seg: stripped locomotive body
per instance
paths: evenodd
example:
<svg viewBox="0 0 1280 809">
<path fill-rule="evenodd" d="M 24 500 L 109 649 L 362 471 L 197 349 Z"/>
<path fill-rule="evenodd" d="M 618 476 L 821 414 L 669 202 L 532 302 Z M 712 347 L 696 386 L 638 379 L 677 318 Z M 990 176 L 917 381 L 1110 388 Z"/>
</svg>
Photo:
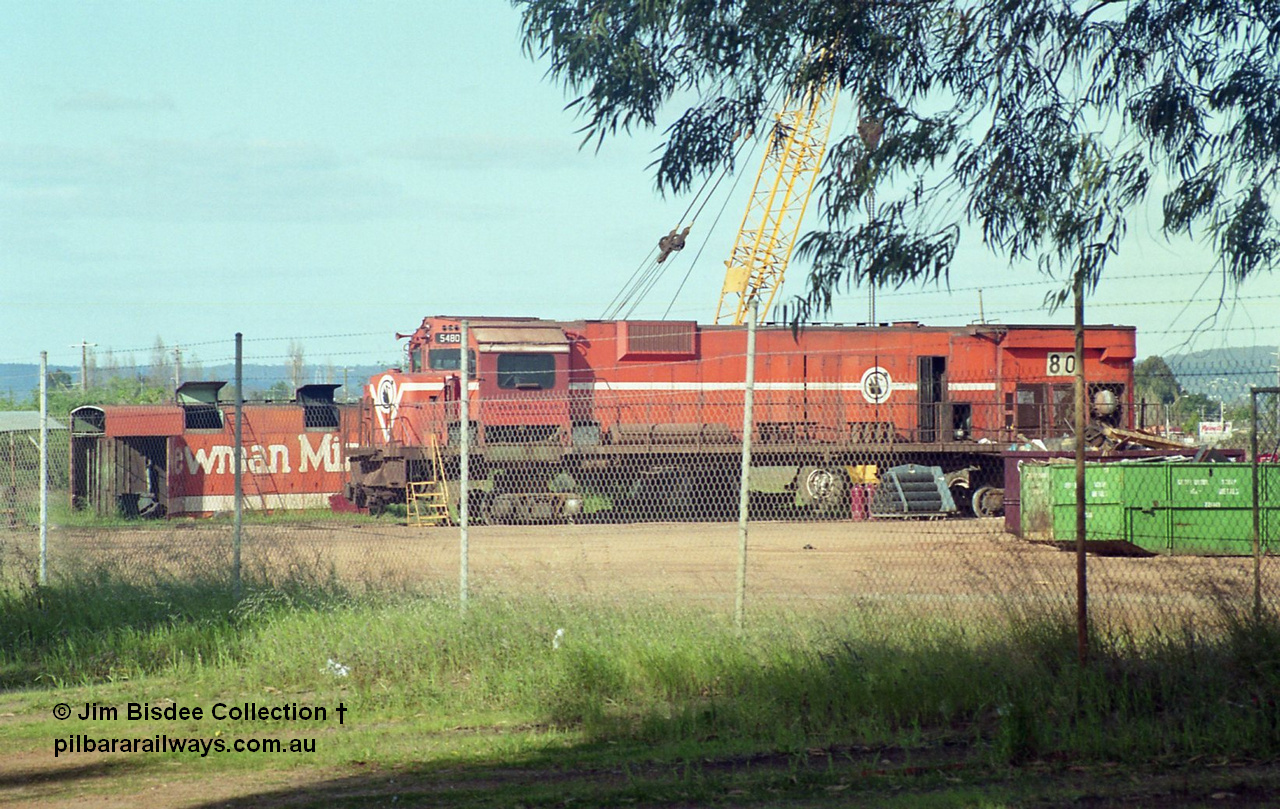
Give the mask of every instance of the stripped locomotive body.
<svg viewBox="0 0 1280 809">
<path fill-rule="evenodd" d="M 406 365 L 370 379 L 361 406 L 357 447 L 349 452 L 350 480 L 344 492 L 358 506 L 375 510 L 404 500 L 413 483 L 436 480 L 456 505 L 460 470 L 462 361 L 468 361 L 470 513 L 492 523 L 549 522 L 590 512 L 598 519 L 721 519 L 736 513 L 741 475 L 748 328 L 667 321 L 552 321 L 536 319 L 468 318 L 468 345 L 462 346 L 462 317 L 428 317 L 408 339 Z M 1002 452 L 1011 444 L 1063 438 L 1074 426 L 1074 336 L 1071 327 L 984 324 L 936 328 L 910 322 L 876 326 L 762 326 L 757 330 L 749 484 L 752 508 L 781 517 L 849 515 L 850 496 L 870 470 L 913 464 L 942 468 L 956 502 L 973 515 L 992 516 L 1001 510 Z M 1090 424 L 1131 429 L 1135 330 L 1124 326 L 1090 326 L 1086 331 L 1084 362 Z"/>
<path fill-rule="evenodd" d="M 104 515 L 149 518 L 211 515 L 235 510 L 235 404 L 218 401 L 224 382 L 187 382 L 177 389 L 174 404 L 134 405 L 88 405 L 73 409 L 69 473 L 72 505 Z M 341 492 L 347 480 L 345 452 L 354 445 L 356 410 L 334 402 L 334 384 L 316 384 L 299 387 L 293 402 L 244 404 L 242 411 L 241 440 L 242 504 L 245 509 L 269 511 L 330 508 L 330 499 Z"/>
</svg>

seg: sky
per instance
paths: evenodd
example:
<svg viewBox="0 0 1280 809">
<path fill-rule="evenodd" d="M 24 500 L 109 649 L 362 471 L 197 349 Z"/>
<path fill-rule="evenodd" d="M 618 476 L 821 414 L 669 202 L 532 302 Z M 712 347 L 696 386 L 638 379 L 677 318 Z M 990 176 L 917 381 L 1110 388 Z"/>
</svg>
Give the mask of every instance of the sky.
<svg viewBox="0 0 1280 809">
<path fill-rule="evenodd" d="M 291 342 L 303 346 L 308 361 L 339 366 L 398 362 L 400 342 L 427 314 L 601 318 L 662 235 L 680 222 L 690 200 L 656 193 L 650 163 L 679 107 L 669 108 L 659 126 L 581 149 L 580 120 L 564 106 L 571 97 L 521 50 L 519 13 L 504 0 L 341 2 L 90 2 L 86 0 L 0 0 L 0 106 L 0 364 L 34 362 L 43 349 L 53 365 L 78 365 L 82 342 L 144 364 L 157 339 L 208 365 L 231 359 L 235 332 L 244 333 L 246 362 L 284 362 Z M 1165 243 L 1152 216 L 1140 211 L 1132 217 L 1128 240 L 1087 309 L 1088 322 L 1137 325 L 1140 355 L 1280 343 L 1280 296 L 1271 277 L 1246 287 L 1219 309 L 1220 283 L 1209 251 L 1190 242 Z M 1029 267 L 1011 267 L 966 236 L 947 287 L 879 292 L 877 320 L 917 320 L 930 324 L 1070 322 L 1070 311 L 1047 314 L 1041 302 L 1053 285 Z M 630 316 L 711 321 L 755 166 L 710 206 L 725 213 L 690 235 L 689 245 Z M 838 297 L 831 321 L 866 321 L 867 293 L 856 289 Z M 802 290 L 807 266 L 795 263 L 783 294 Z M 834 139 L 853 128 L 848 104 L 836 113 Z"/>
</svg>

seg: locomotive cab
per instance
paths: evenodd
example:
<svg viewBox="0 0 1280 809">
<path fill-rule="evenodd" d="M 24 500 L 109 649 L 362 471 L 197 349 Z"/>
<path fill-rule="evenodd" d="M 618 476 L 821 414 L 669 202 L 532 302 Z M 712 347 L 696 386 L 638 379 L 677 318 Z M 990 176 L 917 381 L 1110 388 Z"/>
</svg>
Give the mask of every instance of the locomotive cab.
<svg viewBox="0 0 1280 809">
<path fill-rule="evenodd" d="M 478 391 L 481 404 L 477 416 L 483 423 L 483 441 L 487 444 L 503 444 L 560 443 L 569 434 L 569 340 L 559 327 L 507 326 L 483 326 L 472 329 L 477 353 Z"/>
<path fill-rule="evenodd" d="M 465 349 L 469 387 L 474 399 L 470 410 L 471 434 L 476 445 L 501 444 L 561 444 L 569 436 L 569 367 L 570 341 L 561 327 L 546 322 L 521 319 L 505 320 L 474 318 Z M 384 443 L 393 441 L 410 446 L 425 444 L 429 434 L 435 434 L 442 445 L 457 441 L 457 404 L 463 359 L 461 320 L 453 318 L 427 318 L 411 337 L 407 350 L 408 374 L 388 372 L 370 386 L 373 401 L 383 409 Z M 446 420 L 449 424 L 437 423 L 444 412 L 433 408 L 438 403 L 448 403 Z"/>
</svg>

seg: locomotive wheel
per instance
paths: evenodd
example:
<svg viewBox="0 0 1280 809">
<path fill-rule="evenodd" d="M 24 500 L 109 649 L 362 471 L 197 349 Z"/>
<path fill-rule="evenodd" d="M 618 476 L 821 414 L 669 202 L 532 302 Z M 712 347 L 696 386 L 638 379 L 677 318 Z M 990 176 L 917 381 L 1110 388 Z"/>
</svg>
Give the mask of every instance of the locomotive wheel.
<svg viewBox="0 0 1280 809">
<path fill-rule="evenodd" d="M 488 525 L 509 524 L 516 522 L 517 498 L 511 494 L 494 494 L 485 498 L 481 513 L 484 520 Z"/>
<path fill-rule="evenodd" d="M 974 515 L 978 517 L 995 517 L 1003 514 L 1003 489 L 992 486 L 986 485 L 978 488 L 973 494 L 971 502 Z"/>
<path fill-rule="evenodd" d="M 703 495 L 690 471 L 673 468 L 663 468 L 640 474 L 632 486 L 628 501 L 628 511 L 640 520 L 677 521 L 693 519 L 697 516 L 699 499 Z"/>
<path fill-rule="evenodd" d="M 847 487 L 845 476 L 842 470 L 832 467 L 817 467 L 808 470 L 801 483 L 813 509 L 823 513 L 842 508 L 845 504 Z"/>
<path fill-rule="evenodd" d="M 664 485 L 660 497 L 661 502 L 660 510 L 666 518 L 679 521 L 686 521 L 696 518 L 700 498 L 704 493 L 696 483 L 692 474 L 684 470 L 673 470 L 664 477 Z"/>
<path fill-rule="evenodd" d="M 966 515 L 972 515 L 972 493 L 967 486 L 952 486 L 949 490 L 953 500 L 959 512 Z"/>
</svg>

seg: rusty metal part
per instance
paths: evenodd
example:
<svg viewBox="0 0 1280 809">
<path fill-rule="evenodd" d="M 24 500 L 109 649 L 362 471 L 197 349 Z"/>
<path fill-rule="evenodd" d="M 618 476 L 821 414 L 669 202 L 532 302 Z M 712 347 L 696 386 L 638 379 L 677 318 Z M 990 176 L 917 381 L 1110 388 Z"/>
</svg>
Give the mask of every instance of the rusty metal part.
<svg viewBox="0 0 1280 809">
<path fill-rule="evenodd" d="M 1128 444 L 1133 444 L 1153 449 L 1187 450 L 1188 446 L 1182 442 L 1140 431 L 1125 429 L 1105 425 L 1101 428 L 1109 449 L 1116 449 Z"/>
</svg>

